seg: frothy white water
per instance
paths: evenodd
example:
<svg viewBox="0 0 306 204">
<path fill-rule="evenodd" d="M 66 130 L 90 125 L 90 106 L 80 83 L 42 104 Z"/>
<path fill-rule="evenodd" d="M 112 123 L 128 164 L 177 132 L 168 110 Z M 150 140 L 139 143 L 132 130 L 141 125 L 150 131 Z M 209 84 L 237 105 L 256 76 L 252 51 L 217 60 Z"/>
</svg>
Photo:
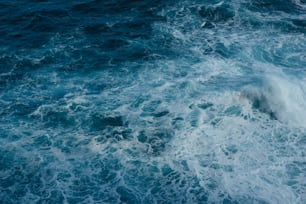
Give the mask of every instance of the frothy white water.
<svg viewBox="0 0 306 204">
<path fill-rule="evenodd" d="M 303 161 L 303 155 L 305 155 L 305 150 L 304 145 L 298 143 L 303 142 L 303 135 L 297 127 L 305 127 L 303 121 L 303 114 L 304 108 L 303 104 L 295 108 L 289 108 L 293 104 L 298 105 L 303 102 L 303 98 L 287 98 L 286 92 L 282 91 L 286 93 L 275 93 L 265 96 L 270 98 L 267 102 L 276 113 L 279 119 L 273 120 L 266 114 L 253 108 L 249 100 L 242 98 L 240 93 L 236 92 L 213 95 L 206 96 L 212 105 L 204 109 L 198 108 L 203 106 L 193 106 L 194 110 L 189 112 L 187 118 L 193 119 L 198 121 L 197 125 L 188 124 L 184 123 L 184 127 L 171 144 L 171 149 L 166 162 L 180 160 L 186 161 L 190 170 L 189 174 L 195 174 L 199 180 L 203 190 L 209 189 L 210 194 L 209 201 L 214 202 L 217 200 L 219 195 L 226 192 L 235 200 L 240 202 L 301 203 L 303 199 L 301 192 L 305 192 L 305 175 L 303 172 L 297 173 L 298 177 L 291 177 L 289 172 L 290 166 Z M 280 101 L 284 109 L 276 109 L 274 102 L 276 100 Z M 278 86 L 287 86 L 285 82 L 296 88 L 295 85 L 282 78 L 283 82 Z M 293 187 L 288 184 L 297 181 Z M 198 101 L 200 105 L 204 101 Z M 286 115 L 290 119 L 285 118 Z M 300 111 L 299 113 L 293 111 Z"/>
<path fill-rule="evenodd" d="M 273 75 L 271 74 L 264 76 L 263 86 L 259 87 L 246 87 L 242 92 L 241 96 L 249 99 L 259 110 L 268 114 L 272 114 L 275 119 L 292 127 L 306 127 L 306 85 L 305 81 L 291 76 L 282 75 L 274 73 Z"/>
<path fill-rule="evenodd" d="M 57 181 L 54 173 L 55 186 L 63 186 L 65 192 L 72 190 L 72 194 L 79 194 L 74 188 L 81 183 L 73 182 L 83 176 L 83 183 L 93 196 L 100 190 L 102 198 L 114 196 L 113 203 L 119 202 L 120 196 L 133 195 L 143 203 L 165 202 L 170 200 L 174 203 L 278 203 L 305 203 L 306 199 L 306 136 L 306 86 L 304 74 L 305 56 L 304 52 L 305 38 L 302 28 L 292 24 L 294 31 L 278 24 L 280 19 L 290 24 L 291 13 L 279 11 L 270 14 L 263 1 L 216 1 L 182 1 L 170 7 L 165 8 L 160 13 L 166 20 L 152 25 L 152 38 L 131 40 L 131 49 L 140 46 L 155 53 L 150 60 L 125 61 L 111 68 L 95 70 L 90 74 L 79 74 L 76 69 L 64 74 L 51 67 L 36 70 L 19 85 L 12 85 L 10 92 L 1 97 L 1 104 L 9 110 L 1 110 L 1 114 L 11 114 L 10 110 L 18 109 L 17 113 L 26 115 L 24 121 L 12 123 L 4 119 L 3 127 L 11 138 L 0 141 L 3 148 L 13 146 L 24 156 L 23 151 L 29 152 L 27 158 L 39 158 L 42 164 L 52 156 L 50 166 L 67 174 Z M 72 47 L 63 47 L 64 42 L 69 40 L 57 34 L 44 49 L 60 55 L 81 48 L 76 41 Z M 35 65 L 43 62 L 46 51 L 41 51 L 27 58 Z M 38 104 L 22 104 L 30 96 L 48 99 L 51 93 L 53 100 L 41 100 Z M 24 106 L 12 106 L 4 98 L 19 96 L 19 102 Z M 26 162 L 33 172 L 38 172 L 30 162 Z M 294 14 L 294 19 L 303 20 L 301 16 Z M 94 202 L 87 197 L 84 202 Z M 31 87 L 29 95 L 24 91 Z M 14 138 L 17 133 L 24 137 Z M 27 108 L 29 113 L 21 111 Z M 78 58 L 71 58 L 77 63 Z M 50 78 L 49 71 L 54 73 Z"/>
</svg>

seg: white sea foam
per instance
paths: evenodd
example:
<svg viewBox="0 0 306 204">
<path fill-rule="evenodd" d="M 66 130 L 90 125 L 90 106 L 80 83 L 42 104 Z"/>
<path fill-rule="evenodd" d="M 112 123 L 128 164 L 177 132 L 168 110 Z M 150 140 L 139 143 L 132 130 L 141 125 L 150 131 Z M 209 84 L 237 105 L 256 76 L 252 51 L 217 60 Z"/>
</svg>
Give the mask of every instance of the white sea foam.
<svg viewBox="0 0 306 204">
<path fill-rule="evenodd" d="M 120 197 L 132 194 L 144 203 L 156 202 L 221 203 L 226 201 L 242 203 L 304 203 L 306 199 L 305 159 L 306 111 L 306 86 L 303 68 L 305 36 L 301 34 L 283 33 L 273 24 L 279 20 L 279 16 L 265 14 L 249 10 L 245 7 L 252 1 L 215 1 L 211 4 L 201 1 L 183 1 L 164 9 L 160 14 L 168 19 L 152 25 L 152 39 L 130 39 L 130 43 L 134 43 L 147 49 L 153 49 L 157 57 L 153 59 L 119 63 L 110 69 L 105 68 L 90 74 L 78 74 L 76 69 L 66 73 L 59 72 L 53 67 L 48 67 L 34 71 L 24 84 L 18 85 L 9 90 L 16 95 L 38 80 L 48 82 L 42 89 L 40 81 L 35 97 L 40 99 L 60 89 L 65 90 L 33 105 L 33 112 L 25 117 L 17 129 L 3 118 L 3 125 L 11 135 L 20 134 L 24 136 L 16 139 L 12 136 L 1 140 L 1 145 L 18 150 L 20 155 L 27 151 L 26 157 L 32 161 L 24 164 L 30 171 L 37 172 L 39 164 L 42 174 L 47 169 L 56 169 L 50 180 L 57 178 L 57 183 L 53 185 L 66 193 L 65 197 L 75 197 L 75 194 L 84 193 L 83 202 L 95 202 L 91 196 L 95 194 L 97 200 L 115 196 L 113 202 L 119 202 Z M 70 49 L 80 51 L 78 45 L 87 38 L 75 39 L 71 46 L 62 45 L 66 39 L 57 33 L 36 57 L 26 57 L 36 65 L 45 60 L 44 55 L 49 48 L 53 54 L 65 55 L 68 59 L 68 64 L 79 60 L 71 56 Z M 235 15 L 218 22 L 212 22 L 210 28 L 209 16 L 205 19 L 198 14 L 206 6 L 210 9 L 230 9 Z M 0 99 L 3 106 L 10 107 L 8 94 Z M 32 194 L 26 194 L 25 199 L 36 200 L 40 199 Z M 159 53 L 156 43 L 169 50 Z M 45 75 L 47 70 L 52 70 L 53 75 Z M 29 118 L 37 123 L 26 123 Z M 254 21 L 260 24 L 251 28 Z M 6 78 L 7 72 L 0 75 Z M 47 178 L 41 179 L 48 184 Z M 204 195 L 201 201 L 198 195 Z M 299 5 L 302 1 L 294 1 Z M 81 45 L 87 48 L 91 45 Z M 66 172 L 66 176 L 60 176 Z"/>
</svg>

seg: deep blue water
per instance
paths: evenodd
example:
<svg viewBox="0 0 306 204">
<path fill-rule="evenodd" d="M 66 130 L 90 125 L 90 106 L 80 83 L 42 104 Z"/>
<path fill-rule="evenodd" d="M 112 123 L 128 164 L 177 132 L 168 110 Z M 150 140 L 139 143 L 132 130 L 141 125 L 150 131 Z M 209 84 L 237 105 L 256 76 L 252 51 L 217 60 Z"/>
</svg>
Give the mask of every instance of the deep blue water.
<svg viewBox="0 0 306 204">
<path fill-rule="evenodd" d="M 0 203 L 6 204 L 15 203 L 196 203 L 276 203 L 301 204 L 306 203 L 306 0 L 183 0 L 179 1 L 161 0 L 80 0 L 76 1 L 42 0 L 0 0 Z"/>
</svg>

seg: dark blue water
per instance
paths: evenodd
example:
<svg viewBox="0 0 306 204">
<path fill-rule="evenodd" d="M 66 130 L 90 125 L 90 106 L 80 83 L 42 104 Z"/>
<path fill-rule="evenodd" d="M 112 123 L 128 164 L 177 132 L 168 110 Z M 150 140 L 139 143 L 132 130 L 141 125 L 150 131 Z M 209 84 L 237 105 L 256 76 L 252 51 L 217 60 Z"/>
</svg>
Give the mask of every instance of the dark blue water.
<svg viewBox="0 0 306 204">
<path fill-rule="evenodd" d="M 302 204 L 306 202 L 306 2 L 302 0 L 185 0 L 179 1 L 155 0 L 149 1 L 129 0 L 80 0 L 76 1 L 42 0 L 1 0 L 0 5 L 0 203 L 178 203 L 295 203 Z"/>
</svg>

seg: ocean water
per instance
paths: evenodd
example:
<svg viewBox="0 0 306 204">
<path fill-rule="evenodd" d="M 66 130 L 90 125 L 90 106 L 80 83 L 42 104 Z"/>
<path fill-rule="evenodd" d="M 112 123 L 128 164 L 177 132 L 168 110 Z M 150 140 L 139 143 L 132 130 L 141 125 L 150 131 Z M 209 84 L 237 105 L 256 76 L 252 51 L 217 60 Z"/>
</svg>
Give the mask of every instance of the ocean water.
<svg viewBox="0 0 306 204">
<path fill-rule="evenodd" d="M 80 0 L 76 1 L 44 0 L 0 0 L 0 203 L 70 203 L 181 203 L 266 204 L 271 203 L 306 204 L 306 1 L 302 0 L 150 0 Z"/>
</svg>

